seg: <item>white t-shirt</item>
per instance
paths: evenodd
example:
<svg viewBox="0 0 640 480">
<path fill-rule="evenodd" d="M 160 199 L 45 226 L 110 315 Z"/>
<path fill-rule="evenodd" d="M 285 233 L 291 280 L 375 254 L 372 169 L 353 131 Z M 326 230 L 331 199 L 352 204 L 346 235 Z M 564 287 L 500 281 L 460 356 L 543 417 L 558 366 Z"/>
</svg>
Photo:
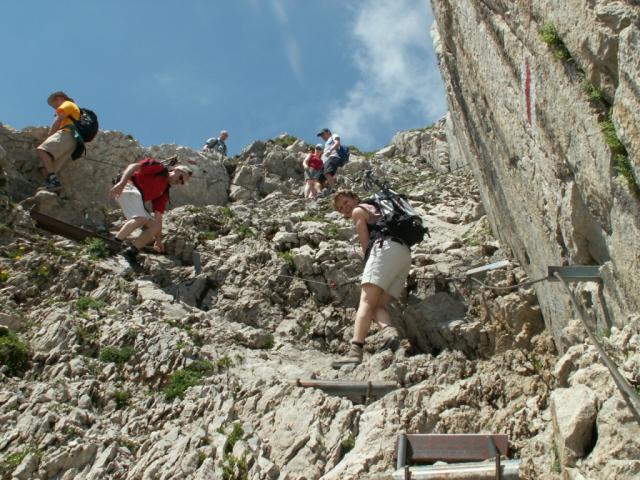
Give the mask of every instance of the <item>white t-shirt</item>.
<svg viewBox="0 0 640 480">
<path fill-rule="evenodd" d="M 326 163 L 330 157 L 337 157 L 339 156 L 336 150 L 332 150 L 330 154 L 328 153 L 336 142 L 336 140 L 340 140 L 340 135 L 334 133 L 325 143 L 322 158 L 323 162 Z"/>
</svg>

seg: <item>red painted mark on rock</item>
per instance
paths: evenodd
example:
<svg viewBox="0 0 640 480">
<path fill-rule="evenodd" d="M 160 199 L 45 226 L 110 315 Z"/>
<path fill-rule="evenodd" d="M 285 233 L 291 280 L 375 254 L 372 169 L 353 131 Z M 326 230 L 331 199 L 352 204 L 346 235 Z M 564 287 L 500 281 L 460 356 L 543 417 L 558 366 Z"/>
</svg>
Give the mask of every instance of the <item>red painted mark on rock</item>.
<svg viewBox="0 0 640 480">
<path fill-rule="evenodd" d="M 532 123 L 532 113 L 531 90 L 531 70 L 528 58 L 525 58 L 525 68 L 524 77 L 525 75 L 524 83 L 526 106 L 526 110 L 527 120 L 530 126 Z"/>
</svg>

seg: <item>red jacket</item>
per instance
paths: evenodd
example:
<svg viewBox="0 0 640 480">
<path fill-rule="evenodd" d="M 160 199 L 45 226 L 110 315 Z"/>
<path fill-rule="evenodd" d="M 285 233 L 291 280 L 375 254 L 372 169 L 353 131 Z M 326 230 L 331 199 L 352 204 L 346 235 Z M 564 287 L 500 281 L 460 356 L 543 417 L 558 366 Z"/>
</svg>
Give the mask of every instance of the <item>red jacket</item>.
<svg viewBox="0 0 640 480">
<path fill-rule="evenodd" d="M 154 212 L 164 213 L 169 200 L 169 191 L 170 187 L 168 179 L 169 172 L 167 168 L 155 159 L 151 158 L 146 158 L 138 162 L 142 168 L 131 177 L 132 183 L 139 189 L 145 202 L 150 201 L 152 204 Z"/>
</svg>

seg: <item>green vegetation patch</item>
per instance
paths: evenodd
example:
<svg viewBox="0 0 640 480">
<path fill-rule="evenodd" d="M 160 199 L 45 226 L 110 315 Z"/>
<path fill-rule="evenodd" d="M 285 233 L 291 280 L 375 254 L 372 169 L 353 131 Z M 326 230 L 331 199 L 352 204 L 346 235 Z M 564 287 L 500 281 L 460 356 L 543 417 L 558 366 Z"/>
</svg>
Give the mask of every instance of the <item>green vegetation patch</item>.
<svg viewBox="0 0 640 480">
<path fill-rule="evenodd" d="M 612 113 L 610 110 L 606 119 L 599 124 L 606 143 L 609 147 L 614 155 L 614 169 L 615 173 L 625 178 L 632 193 L 636 198 L 640 199 L 640 188 L 628 155 L 626 148 L 619 138 L 614 124 L 612 118 Z"/>
<path fill-rule="evenodd" d="M 214 372 L 214 367 L 210 362 L 202 360 L 198 360 L 187 367 L 176 371 L 172 373 L 163 391 L 167 400 L 171 401 L 178 397 L 183 399 L 185 393 L 188 388 L 200 384 L 202 378 Z"/>
<path fill-rule="evenodd" d="M 248 480 L 248 468 L 247 463 L 245 458 L 238 459 L 232 455 L 226 455 L 224 458 L 223 470 L 223 474 L 222 476 L 223 480 Z"/>
<path fill-rule="evenodd" d="M 571 59 L 571 55 L 563 41 L 560 37 L 554 24 L 552 23 L 546 23 L 539 31 L 539 35 L 542 41 L 550 47 L 555 58 L 562 61 L 567 61 Z"/>
<path fill-rule="evenodd" d="M 580 83 L 581 88 L 591 101 L 598 103 L 606 103 L 603 90 L 599 87 L 595 87 L 590 81 L 585 78 L 583 78 Z"/>
<path fill-rule="evenodd" d="M 350 433 L 347 437 L 342 440 L 340 444 L 342 455 L 344 455 L 353 449 L 355 445 L 355 440 L 354 438 Z"/>
<path fill-rule="evenodd" d="M 129 405 L 130 401 L 130 396 L 131 396 L 129 392 L 125 390 L 116 390 L 114 393 L 114 398 L 116 402 L 116 409 L 124 409 Z"/>
<path fill-rule="evenodd" d="M 116 347 L 107 346 L 101 349 L 99 358 L 101 362 L 110 363 L 114 363 L 120 365 L 125 364 L 135 353 L 135 349 L 130 346 L 126 346 L 120 349 Z"/>
<path fill-rule="evenodd" d="M 110 253 L 105 243 L 102 239 L 95 238 L 85 240 L 85 244 L 84 251 L 88 254 L 90 258 L 94 260 L 103 259 L 108 257 Z"/>
<path fill-rule="evenodd" d="M 0 270 L 0 283 L 5 283 L 9 280 L 10 276 L 10 272 L 7 270 Z"/>
<path fill-rule="evenodd" d="M 34 454 L 40 462 L 42 455 L 42 453 L 35 444 L 29 444 L 19 451 L 8 455 L 0 461 L 0 478 L 10 478 L 12 473 L 22 462 L 29 454 Z"/>
<path fill-rule="evenodd" d="M 106 305 L 104 301 L 96 299 L 90 296 L 81 296 L 76 301 L 76 310 L 81 313 L 85 313 L 90 309 L 99 310 L 105 307 Z"/>
<path fill-rule="evenodd" d="M 4 365 L 8 367 L 10 375 L 20 375 L 28 369 L 28 365 L 30 354 L 29 347 L 12 331 L 8 329 L 0 329 L 0 365 Z"/>
<path fill-rule="evenodd" d="M 294 266 L 293 255 L 291 251 L 289 250 L 285 250 L 287 251 L 277 252 L 278 257 L 279 257 L 288 265 L 293 268 Z"/>
<path fill-rule="evenodd" d="M 272 140 L 275 144 L 285 148 L 293 144 L 297 141 L 296 137 L 295 137 L 291 135 L 284 135 Z"/>
</svg>

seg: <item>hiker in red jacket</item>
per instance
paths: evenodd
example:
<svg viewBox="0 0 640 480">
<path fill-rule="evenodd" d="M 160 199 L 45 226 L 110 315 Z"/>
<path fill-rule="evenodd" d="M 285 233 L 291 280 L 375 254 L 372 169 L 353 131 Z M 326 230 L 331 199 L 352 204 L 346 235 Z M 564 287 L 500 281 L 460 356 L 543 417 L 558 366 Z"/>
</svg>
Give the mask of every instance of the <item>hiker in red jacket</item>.
<svg viewBox="0 0 640 480">
<path fill-rule="evenodd" d="M 122 242 L 137 228 L 142 227 L 144 231 L 123 254 L 127 261 L 134 266 L 139 266 L 137 259 L 138 251 L 154 240 L 154 249 L 159 252 L 165 251 L 162 241 L 162 218 L 169 201 L 169 191 L 172 185 L 183 185 L 192 177 L 192 171 L 185 166 L 168 167 L 153 158 L 147 158 L 138 162 L 130 164 L 125 170 L 121 178 L 110 191 L 110 196 L 118 202 L 122 209 L 127 220 L 116 235 L 114 240 Z M 153 214 L 145 208 L 144 202 L 151 202 Z"/>
</svg>

